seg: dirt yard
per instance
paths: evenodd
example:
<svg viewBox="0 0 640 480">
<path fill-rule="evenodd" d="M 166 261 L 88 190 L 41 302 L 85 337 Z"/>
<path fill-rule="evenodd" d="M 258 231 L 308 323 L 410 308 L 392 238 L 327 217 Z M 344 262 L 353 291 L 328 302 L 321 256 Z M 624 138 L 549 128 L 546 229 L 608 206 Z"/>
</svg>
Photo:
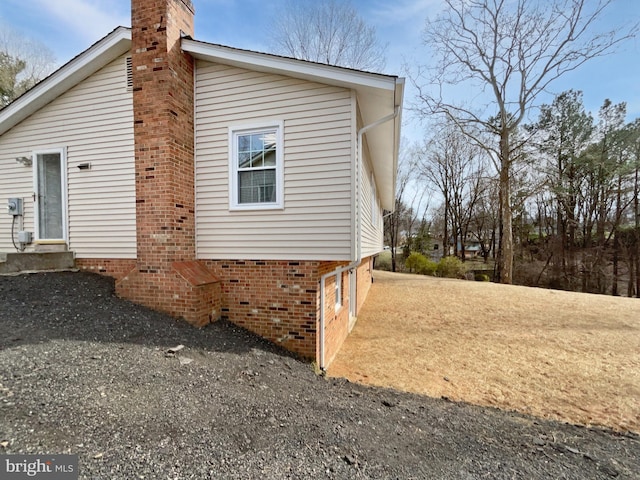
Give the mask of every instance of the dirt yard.
<svg viewBox="0 0 640 480">
<path fill-rule="evenodd" d="M 620 430 L 640 432 L 640 300 L 400 274 L 379 271 L 354 329 L 328 371 L 330 376 L 347 378 L 353 381 L 504 409 L 580 424 L 605 426 Z"/>
</svg>

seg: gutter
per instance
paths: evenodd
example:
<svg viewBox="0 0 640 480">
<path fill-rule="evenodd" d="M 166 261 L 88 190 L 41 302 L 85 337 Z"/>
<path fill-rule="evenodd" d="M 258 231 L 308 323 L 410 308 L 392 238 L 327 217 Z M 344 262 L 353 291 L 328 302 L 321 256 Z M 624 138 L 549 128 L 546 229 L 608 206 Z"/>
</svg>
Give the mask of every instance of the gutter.
<svg viewBox="0 0 640 480">
<path fill-rule="evenodd" d="M 339 275 L 346 271 L 351 271 L 357 268 L 362 260 L 362 216 L 360 210 L 361 201 L 360 196 L 360 187 L 362 183 L 362 143 L 363 135 L 368 131 L 382 124 L 395 119 L 400 114 L 400 108 L 394 105 L 394 112 L 375 121 L 359 129 L 357 133 L 357 139 L 356 186 L 355 190 L 356 194 L 356 227 L 357 231 L 356 256 L 354 260 L 348 265 L 336 269 L 321 276 L 320 283 L 320 309 L 319 328 L 320 332 L 319 343 L 319 357 L 318 366 L 323 372 L 326 371 L 325 357 L 325 283 L 327 278 Z M 352 302 L 351 297 L 348 302 Z"/>
</svg>

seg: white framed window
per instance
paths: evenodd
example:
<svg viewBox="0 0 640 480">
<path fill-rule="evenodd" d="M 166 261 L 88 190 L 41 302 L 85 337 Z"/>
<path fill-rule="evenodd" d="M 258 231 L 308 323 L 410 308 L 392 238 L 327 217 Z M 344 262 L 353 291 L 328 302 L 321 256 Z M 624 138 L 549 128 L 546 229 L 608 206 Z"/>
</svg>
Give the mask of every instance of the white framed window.
<svg viewBox="0 0 640 480">
<path fill-rule="evenodd" d="M 341 272 L 337 274 L 336 273 L 335 290 L 335 309 L 338 310 L 342 305 L 342 272 Z"/>
<path fill-rule="evenodd" d="M 230 149 L 229 168 L 230 180 L 229 201 L 231 210 L 280 209 L 284 207 L 283 180 L 283 122 L 272 122 L 268 123 L 229 127 L 229 139 Z"/>
</svg>

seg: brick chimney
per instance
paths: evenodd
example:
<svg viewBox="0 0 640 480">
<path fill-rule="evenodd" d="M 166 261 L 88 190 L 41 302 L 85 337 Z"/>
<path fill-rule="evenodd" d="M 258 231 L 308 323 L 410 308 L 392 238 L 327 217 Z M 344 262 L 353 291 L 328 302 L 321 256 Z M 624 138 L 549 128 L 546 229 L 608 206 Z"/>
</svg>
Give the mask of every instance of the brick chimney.
<svg viewBox="0 0 640 480">
<path fill-rule="evenodd" d="M 132 56 L 135 162 L 137 241 L 137 266 L 115 285 L 118 295 L 153 308 L 184 318 L 199 326 L 216 319 L 219 314 L 219 283 L 207 269 L 196 261 L 195 243 L 194 144 L 194 59 L 181 50 L 180 40 L 183 35 L 193 36 L 194 12 L 191 0 L 132 0 L 131 10 L 132 32 Z"/>
</svg>

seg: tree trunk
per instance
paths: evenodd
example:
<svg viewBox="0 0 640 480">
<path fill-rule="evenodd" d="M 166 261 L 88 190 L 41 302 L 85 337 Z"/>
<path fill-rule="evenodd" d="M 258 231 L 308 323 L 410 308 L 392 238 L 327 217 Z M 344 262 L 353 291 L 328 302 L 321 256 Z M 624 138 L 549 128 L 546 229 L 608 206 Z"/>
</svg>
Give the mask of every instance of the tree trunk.
<svg viewBox="0 0 640 480">
<path fill-rule="evenodd" d="M 510 158 L 509 131 L 505 128 L 501 135 L 500 145 L 501 161 L 501 168 L 499 178 L 500 202 L 501 228 L 499 268 L 500 283 L 509 284 L 513 283 L 513 260 L 514 256 L 513 237 L 512 212 L 510 198 Z"/>
<path fill-rule="evenodd" d="M 606 294 L 606 280 L 604 272 L 606 240 L 606 230 L 607 210 L 606 205 L 607 193 L 604 186 L 600 187 L 600 202 L 598 208 L 598 218 L 596 222 L 596 246 L 594 264 L 594 268 L 596 293 L 602 294 Z"/>
<path fill-rule="evenodd" d="M 561 205 L 563 204 L 559 201 L 557 206 L 556 227 L 556 232 L 554 244 L 551 248 L 551 252 L 554 256 L 553 271 L 553 276 L 559 283 L 564 276 L 563 284 L 566 288 L 567 269 L 566 252 L 566 224 Z"/>
<path fill-rule="evenodd" d="M 453 255 L 456 257 L 460 256 L 459 255 L 459 247 L 458 249 L 459 241 L 459 234 L 457 230 L 454 230 L 453 235 L 453 239 L 454 251 Z"/>
<path fill-rule="evenodd" d="M 541 202 L 538 202 L 538 242 L 542 242 L 543 236 L 544 238 L 543 227 L 543 219 L 544 214 Z"/>
<path fill-rule="evenodd" d="M 635 234 L 635 276 L 636 284 L 635 293 L 637 298 L 640 298 L 640 227 L 636 227 Z"/>
<path fill-rule="evenodd" d="M 614 227 L 613 256 L 613 267 L 612 290 L 612 296 L 618 296 L 619 266 L 620 241 L 619 234 L 619 226 L 622 215 L 621 197 L 622 185 L 622 179 L 619 174 L 618 179 L 616 201 L 616 214 Z"/>
<path fill-rule="evenodd" d="M 612 286 L 611 292 L 612 296 L 618 296 L 619 266 L 619 257 L 620 243 L 618 230 L 614 231 L 613 252 L 613 257 L 612 261 L 613 263 Z"/>
<path fill-rule="evenodd" d="M 391 259 L 391 263 L 392 271 L 396 273 L 397 265 L 396 248 L 397 248 L 399 228 L 400 216 L 400 210 L 401 204 L 396 199 L 396 206 L 395 210 L 388 218 L 389 235 L 390 239 Z"/>
<path fill-rule="evenodd" d="M 494 224 L 491 231 L 490 243 L 490 247 L 489 249 L 493 259 L 496 260 L 497 244 L 496 239 L 497 241 L 496 234 L 496 225 Z"/>
<path fill-rule="evenodd" d="M 572 196 L 570 206 L 567 211 L 567 228 L 568 232 L 567 247 L 567 258 L 568 270 L 567 275 L 569 279 L 569 288 L 571 291 L 576 283 L 577 270 L 576 272 L 576 224 L 577 222 L 575 216 L 575 197 Z"/>
<path fill-rule="evenodd" d="M 449 241 L 448 222 L 449 204 L 448 195 L 445 195 L 444 218 L 443 242 L 443 257 L 449 256 Z"/>
<path fill-rule="evenodd" d="M 581 264 L 582 276 L 582 293 L 593 293 L 591 285 L 592 285 L 593 257 L 594 244 L 593 239 L 593 220 L 590 215 L 585 221 L 582 228 L 583 232 L 583 247 Z"/>
<path fill-rule="evenodd" d="M 556 269 L 555 275 L 559 282 L 561 275 L 564 277 L 563 283 L 567 289 L 567 277 L 568 279 L 567 264 L 567 233 L 566 210 L 566 191 L 556 195 L 557 206 L 556 226 L 556 234 L 558 239 L 559 253 L 559 257 L 556 261 L 555 265 Z M 557 181 L 560 186 L 563 186 L 565 182 L 564 177 L 564 168 L 562 150 L 557 151 Z"/>
<path fill-rule="evenodd" d="M 637 162 L 634 177 L 634 213 L 635 219 L 634 242 L 635 267 L 636 291 L 636 297 L 640 299 L 640 204 L 639 200 L 640 188 L 640 180 L 639 176 L 640 172 L 639 164 Z M 637 156 L 635 161 L 640 162 L 640 160 Z"/>
<path fill-rule="evenodd" d="M 566 216 L 568 236 L 567 243 L 567 258 L 568 266 L 569 288 L 571 291 L 577 284 L 576 248 L 576 227 L 579 223 L 576 219 L 576 212 L 577 198 L 575 182 L 576 173 L 575 161 L 571 161 L 568 178 L 569 192 L 566 208 Z"/>
<path fill-rule="evenodd" d="M 627 297 L 631 299 L 634 295 L 635 281 L 635 264 L 634 266 L 635 259 L 634 252 L 631 250 L 629 260 L 629 269 L 628 267 L 629 274 L 627 288 Z"/>
</svg>

